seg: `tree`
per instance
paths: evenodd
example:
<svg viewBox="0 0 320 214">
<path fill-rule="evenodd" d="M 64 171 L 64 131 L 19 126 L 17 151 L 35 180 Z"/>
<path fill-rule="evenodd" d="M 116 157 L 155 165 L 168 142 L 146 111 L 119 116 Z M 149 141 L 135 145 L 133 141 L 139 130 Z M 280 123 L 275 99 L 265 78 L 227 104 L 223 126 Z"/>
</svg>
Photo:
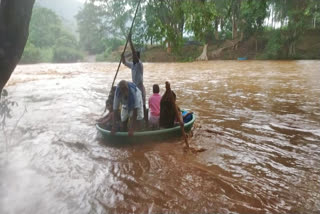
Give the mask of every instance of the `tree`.
<svg viewBox="0 0 320 214">
<path fill-rule="evenodd" d="M 184 21 L 184 13 L 183 9 L 181 5 L 183 4 L 183 0 L 149 0 L 146 10 L 146 23 L 148 27 L 147 31 L 149 35 L 153 32 L 156 33 L 156 38 L 162 41 L 162 39 L 167 46 L 168 53 L 171 53 L 172 48 L 174 51 L 178 50 L 182 43 L 185 19 Z"/>
<path fill-rule="evenodd" d="M 278 18 L 275 20 L 281 20 L 285 27 L 282 32 L 286 36 L 287 56 L 290 57 L 294 57 L 296 54 L 296 42 L 300 39 L 304 32 L 310 25 L 306 24 L 312 17 L 311 13 L 309 11 L 309 5 L 314 1 L 310 0 L 303 0 L 305 1 L 298 0 L 294 0 L 288 1 L 284 0 L 280 0 L 276 1 L 274 0 L 270 2 L 273 4 L 273 8 L 275 15 Z M 285 24 L 283 20 L 287 20 Z"/>
<path fill-rule="evenodd" d="M 190 32 L 191 32 L 195 33 L 194 34 L 197 39 L 206 43 L 208 42 L 208 35 L 215 31 L 215 23 L 217 15 L 216 8 L 214 2 L 210 1 L 200 0 L 195 1 L 193 0 L 189 0 L 184 2 L 183 7 L 185 11 L 186 21 L 185 20 L 186 30 Z M 209 35 L 210 38 L 212 36 L 210 35 Z"/>
<path fill-rule="evenodd" d="M 70 33 L 66 31 L 62 31 L 60 36 L 56 41 L 55 45 L 53 49 L 53 62 L 64 62 L 62 63 L 69 62 L 76 62 L 84 57 L 82 55 L 79 51 L 78 48 L 78 44 L 75 37 Z"/>
<path fill-rule="evenodd" d="M 243 21 L 241 24 L 241 29 L 242 31 L 247 37 L 256 33 L 262 30 L 264 21 L 267 15 L 267 0 L 252 1 L 250 0 L 244 0 L 243 2 L 242 0 L 241 9 L 240 7 L 241 12 L 240 17 Z"/>
<path fill-rule="evenodd" d="M 93 54 L 100 53 L 107 49 L 111 49 L 107 45 L 117 37 L 117 41 L 127 39 L 128 32 L 134 13 L 138 0 L 133 1 L 131 0 L 120 0 L 116 1 L 100 0 L 94 0 L 86 3 L 83 9 L 76 16 L 79 28 L 80 38 L 80 42 L 82 46 L 86 50 Z M 145 23 L 143 19 L 142 7 L 141 7 L 137 16 L 134 29 L 133 38 L 134 42 L 143 43 L 145 36 Z"/>
<path fill-rule="evenodd" d="M 30 32 L 29 41 L 37 47 L 42 48 L 52 47 L 55 43 L 56 39 L 60 36 L 62 27 L 62 24 L 60 19 L 52 10 L 45 8 L 39 7 L 35 7 L 33 11 L 33 12 L 30 24 Z"/>
<path fill-rule="evenodd" d="M 36 47 L 29 41 L 28 41 L 25 47 L 24 52 L 21 58 L 20 62 L 25 63 L 37 63 L 41 61 L 41 52 L 40 48 Z"/>
<path fill-rule="evenodd" d="M 243 38 L 243 34 L 246 37 L 254 36 L 255 41 L 256 51 L 258 51 L 258 45 L 257 34 L 262 33 L 263 29 L 263 24 L 265 19 L 267 15 L 267 0 L 262 0 L 256 1 L 247 0 L 243 1 L 240 8 L 241 12 L 240 17 L 242 21 L 240 27 L 241 25 L 242 36 Z M 242 37 L 241 40 L 243 39 Z"/>
<path fill-rule="evenodd" d="M 21 62 L 26 63 L 51 62 L 73 62 L 81 59 L 77 40 L 73 34 L 65 29 L 60 18 L 52 11 L 48 9 L 39 7 L 34 7 L 33 13 L 30 24 L 30 35 L 24 53 L 23 53 Z M 57 55 L 57 50 L 61 50 L 63 46 L 66 51 L 62 55 L 61 51 Z M 66 57 L 66 59 L 62 59 L 62 57 Z"/>
<path fill-rule="evenodd" d="M 91 54 L 97 54 L 103 52 L 105 48 L 103 42 L 104 38 L 103 27 L 103 20 L 104 12 L 100 6 L 96 6 L 94 3 L 90 2 L 86 2 L 83 8 L 76 16 L 78 26 L 78 30 L 80 37 L 80 44 L 83 49 L 87 51 Z"/>
<path fill-rule="evenodd" d="M 217 27 L 214 26 L 217 25 L 216 18 L 217 14 L 214 2 L 210 1 L 200 0 L 197 1 L 189 0 L 184 2 L 183 7 L 185 11 L 186 21 L 185 20 L 187 32 L 193 32 L 196 38 L 201 41 L 205 43 L 202 54 L 198 58 L 198 60 L 208 60 L 207 53 L 207 48 L 209 40 L 213 37 L 213 33 L 215 30 L 218 31 Z"/>
<path fill-rule="evenodd" d="M 20 59 L 27 41 L 29 32 L 29 24 L 32 13 L 32 9 L 34 4 L 34 0 L 1 0 L 0 3 L 0 93 L 4 86 L 9 79 L 13 71 L 18 63 Z"/>
</svg>

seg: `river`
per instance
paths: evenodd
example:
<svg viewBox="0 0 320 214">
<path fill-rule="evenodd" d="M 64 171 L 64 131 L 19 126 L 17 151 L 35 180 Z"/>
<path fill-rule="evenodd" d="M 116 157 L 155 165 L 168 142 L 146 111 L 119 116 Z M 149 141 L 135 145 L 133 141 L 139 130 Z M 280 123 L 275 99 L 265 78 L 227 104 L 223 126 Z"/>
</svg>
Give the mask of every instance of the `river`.
<svg viewBox="0 0 320 214">
<path fill-rule="evenodd" d="M 164 82 L 168 80 L 176 93 L 179 106 L 193 111 L 197 117 L 190 145 L 205 148 L 205 152 L 194 154 L 183 152 L 183 140 L 177 139 L 157 143 L 151 142 L 117 146 L 104 142 L 95 129 L 95 121 L 100 116 L 117 67 L 117 63 L 91 63 L 23 65 L 18 66 L 7 86 L 10 98 L 18 103 L 12 110 L 12 118 L 7 121 L 7 141 L 0 133 L 0 213 L 319 213 L 320 207 L 320 61 L 212 61 L 188 63 L 144 63 L 144 80 L 148 98 L 154 83 L 160 84 L 160 91 L 164 93 Z M 116 80 L 131 79 L 130 70 L 122 67 Z"/>
</svg>

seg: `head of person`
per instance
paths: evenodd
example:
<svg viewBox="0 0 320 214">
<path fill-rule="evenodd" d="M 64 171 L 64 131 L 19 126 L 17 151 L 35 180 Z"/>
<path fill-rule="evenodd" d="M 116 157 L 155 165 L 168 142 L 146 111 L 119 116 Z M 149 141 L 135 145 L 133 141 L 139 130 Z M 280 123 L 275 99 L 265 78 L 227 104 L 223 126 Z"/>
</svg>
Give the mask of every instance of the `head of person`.
<svg viewBox="0 0 320 214">
<path fill-rule="evenodd" d="M 167 99 L 172 101 L 173 102 L 177 101 L 176 100 L 176 95 L 171 89 L 170 83 L 167 81 L 165 83 L 166 90 L 165 95 L 167 98 Z"/>
<path fill-rule="evenodd" d="M 170 83 L 167 81 L 166 80 L 165 85 L 166 91 L 171 91 Z"/>
<path fill-rule="evenodd" d="M 108 111 L 111 112 L 113 111 L 113 103 L 116 87 L 117 86 L 113 86 L 110 92 L 109 93 L 108 97 L 105 104 L 105 108 L 104 112 L 106 112 L 107 109 Z"/>
<path fill-rule="evenodd" d="M 158 94 L 160 91 L 159 85 L 158 84 L 154 84 L 153 87 L 153 93 Z"/>
<path fill-rule="evenodd" d="M 127 98 L 129 94 L 129 89 L 128 82 L 125 80 L 121 80 L 118 85 L 121 95 Z"/>
<path fill-rule="evenodd" d="M 117 86 L 113 86 L 110 92 L 107 100 L 106 101 L 106 109 L 110 112 L 114 111 L 113 110 L 113 103 L 116 87 Z"/>
</svg>

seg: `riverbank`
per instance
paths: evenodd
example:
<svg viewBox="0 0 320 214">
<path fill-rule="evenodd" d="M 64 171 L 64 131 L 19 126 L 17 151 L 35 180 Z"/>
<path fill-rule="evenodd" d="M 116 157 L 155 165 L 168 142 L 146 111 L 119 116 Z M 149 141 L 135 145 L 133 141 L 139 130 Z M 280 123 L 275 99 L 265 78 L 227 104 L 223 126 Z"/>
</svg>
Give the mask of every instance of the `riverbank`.
<svg viewBox="0 0 320 214">
<path fill-rule="evenodd" d="M 255 37 L 253 36 L 242 41 L 236 40 L 224 40 L 208 43 L 207 52 L 207 56 L 208 60 L 236 60 L 240 58 L 251 60 L 309 60 L 320 59 L 320 30 L 308 30 L 295 44 L 295 55 L 289 55 L 289 43 L 282 34 L 271 32 L 266 32 L 262 35 Z M 203 50 L 204 45 L 196 41 L 186 41 L 184 45 L 178 50 L 169 52 L 166 47 L 159 45 L 147 45 L 142 48 L 140 48 L 142 61 L 147 62 L 191 62 L 196 61 L 201 54 Z M 83 58 L 77 62 L 119 62 L 124 46 L 120 46 L 109 54 L 92 55 L 82 52 Z M 29 62 L 21 61 L 20 64 L 41 63 L 41 60 L 36 62 L 32 61 Z M 131 53 L 128 46 L 126 54 L 128 57 Z M 44 63 L 51 62 L 47 60 Z"/>
<path fill-rule="evenodd" d="M 208 44 L 207 55 L 209 60 L 236 60 L 239 58 L 245 58 L 251 60 L 273 60 L 277 59 L 286 60 L 297 60 L 316 59 L 320 59 L 320 34 L 319 30 L 310 30 L 305 32 L 303 36 L 295 45 L 295 55 L 291 56 L 287 53 L 289 49 L 288 46 L 288 42 L 282 38 L 280 34 L 275 34 L 271 32 L 266 32 L 258 37 L 250 37 L 241 41 L 231 40 L 216 41 Z M 160 46 L 147 46 L 141 51 L 142 53 L 141 57 L 144 62 L 189 62 L 196 61 L 202 52 L 204 46 L 198 42 L 187 42 L 179 51 L 169 53 L 166 47 Z M 101 61 L 107 61 L 114 62 L 119 61 L 119 58 L 124 47 L 122 46 Z M 277 41 L 282 39 L 282 42 Z"/>
</svg>

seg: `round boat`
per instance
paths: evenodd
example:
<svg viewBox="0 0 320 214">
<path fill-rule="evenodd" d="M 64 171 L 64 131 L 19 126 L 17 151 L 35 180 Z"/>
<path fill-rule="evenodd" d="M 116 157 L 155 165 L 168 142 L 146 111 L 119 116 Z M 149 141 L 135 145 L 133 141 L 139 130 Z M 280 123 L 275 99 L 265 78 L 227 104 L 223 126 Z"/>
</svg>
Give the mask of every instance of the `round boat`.
<svg viewBox="0 0 320 214">
<path fill-rule="evenodd" d="M 164 140 L 176 137 L 182 136 L 181 130 L 180 126 L 176 126 L 172 128 L 164 129 L 152 130 L 148 131 L 134 132 L 134 136 L 128 136 L 128 132 L 117 132 L 113 135 L 111 135 L 111 131 L 104 129 L 97 124 L 96 126 L 97 130 L 101 133 L 105 140 L 109 141 L 122 143 L 131 142 L 152 141 Z M 184 128 L 185 132 L 189 132 L 191 129 L 193 125 L 196 118 L 194 114 L 192 114 L 192 119 L 188 122 L 184 124 Z"/>
</svg>

